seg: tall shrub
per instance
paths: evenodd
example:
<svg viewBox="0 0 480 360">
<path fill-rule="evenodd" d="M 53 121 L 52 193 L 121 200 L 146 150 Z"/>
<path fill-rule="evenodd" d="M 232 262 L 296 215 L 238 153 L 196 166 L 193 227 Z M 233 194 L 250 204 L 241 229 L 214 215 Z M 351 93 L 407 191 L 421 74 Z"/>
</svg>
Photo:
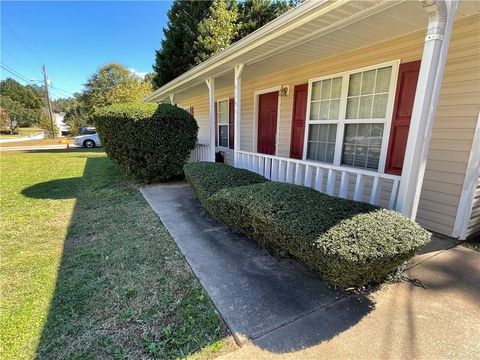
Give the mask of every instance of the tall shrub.
<svg viewBox="0 0 480 360">
<path fill-rule="evenodd" d="M 94 115 L 94 121 L 103 145 L 108 156 L 117 163 L 126 172 L 133 175 L 142 182 L 166 181 L 182 174 L 182 169 L 197 141 L 198 127 L 194 118 L 186 111 L 178 107 L 166 104 L 159 105 L 142 103 L 112 105 L 98 110 Z"/>
</svg>

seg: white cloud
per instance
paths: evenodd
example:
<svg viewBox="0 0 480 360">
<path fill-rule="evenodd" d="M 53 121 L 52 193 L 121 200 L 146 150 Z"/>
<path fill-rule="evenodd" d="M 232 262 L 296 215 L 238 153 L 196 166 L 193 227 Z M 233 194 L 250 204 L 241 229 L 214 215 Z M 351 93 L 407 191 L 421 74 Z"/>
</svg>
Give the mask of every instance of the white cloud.
<svg viewBox="0 0 480 360">
<path fill-rule="evenodd" d="M 145 77 L 148 72 L 140 72 L 136 70 L 133 68 L 129 68 L 129 71 L 134 75 L 142 79 L 146 78 Z"/>
</svg>

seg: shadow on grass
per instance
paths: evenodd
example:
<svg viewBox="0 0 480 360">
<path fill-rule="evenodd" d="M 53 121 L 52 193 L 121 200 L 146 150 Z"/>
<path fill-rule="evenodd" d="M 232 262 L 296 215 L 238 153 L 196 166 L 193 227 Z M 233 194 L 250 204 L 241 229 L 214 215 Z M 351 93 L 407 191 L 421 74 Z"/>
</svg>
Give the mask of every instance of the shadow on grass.
<svg viewBox="0 0 480 360">
<path fill-rule="evenodd" d="M 70 358 L 81 359 L 104 358 L 181 358 L 209 348 L 215 349 L 217 341 L 227 335 L 226 329 L 206 294 L 188 268 L 174 241 L 136 189 L 128 183 L 111 161 L 104 157 L 92 157 L 87 160 L 83 177 L 55 180 L 37 184 L 22 191 L 23 196 L 39 199 L 76 199 L 65 242 L 54 295 L 37 350 L 37 358 Z M 331 339 L 356 324 L 373 309 L 373 302 L 362 294 L 346 296 L 321 284 L 311 289 L 318 282 L 318 276 L 292 260 L 272 260 L 276 263 L 256 271 L 252 261 L 263 256 L 271 262 L 272 258 L 256 244 L 247 240 L 244 244 L 224 244 L 220 241 L 211 245 L 221 250 L 225 261 L 238 255 L 234 250 L 247 246 L 252 255 L 250 261 L 239 266 L 247 267 L 251 283 L 266 286 L 270 297 L 261 299 L 265 306 L 288 313 L 291 308 L 296 316 L 281 322 L 264 332 L 258 332 L 252 340 L 256 346 L 273 353 L 288 353 L 310 347 Z M 236 308 L 237 316 L 254 321 L 261 327 L 266 315 L 262 312 L 252 313 L 252 308 Z M 308 305 L 294 294 L 309 293 Z M 255 294 L 243 291 L 248 301 L 255 301 Z M 266 271 L 269 267 L 286 270 L 281 273 Z M 274 276 L 281 276 L 282 282 L 269 282 Z M 230 285 L 222 291 L 232 291 L 236 286 Z M 297 306 L 304 307 L 306 311 L 298 312 Z"/>
<path fill-rule="evenodd" d="M 183 357 L 209 347 L 227 334 L 225 327 L 208 298 L 190 271 L 172 239 L 136 188 L 130 184 L 107 157 L 94 157 L 87 159 L 82 177 L 61 179 L 40 183 L 23 190 L 22 194 L 30 198 L 56 200 L 76 198 L 70 222 L 64 242 L 62 257 L 58 272 L 55 290 L 37 349 L 37 358 L 42 359 L 64 358 L 79 359 L 108 358 L 144 358 L 148 357 L 169 358 Z"/>
</svg>

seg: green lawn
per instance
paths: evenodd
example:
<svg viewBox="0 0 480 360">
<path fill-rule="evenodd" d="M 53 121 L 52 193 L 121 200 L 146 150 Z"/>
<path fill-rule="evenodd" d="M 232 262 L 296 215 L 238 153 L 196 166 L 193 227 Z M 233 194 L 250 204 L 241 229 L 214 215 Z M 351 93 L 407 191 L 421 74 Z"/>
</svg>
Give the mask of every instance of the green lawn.
<svg viewBox="0 0 480 360">
<path fill-rule="evenodd" d="M 14 130 L 20 134 L 12 135 L 0 134 L 0 139 L 6 139 L 23 137 L 35 134 L 42 131 L 40 128 L 32 127 L 28 128 L 19 128 Z"/>
<path fill-rule="evenodd" d="M 211 357 L 233 346 L 223 323 L 184 260 L 171 237 L 141 195 L 133 182 L 123 176 L 101 150 L 92 151 L 82 150 L 68 151 L 59 150 L 31 153 L 1 153 L 1 262 L 0 274 L 1 288 L 0 359 L 65 359 L 144 358 Z"/>
</svg>

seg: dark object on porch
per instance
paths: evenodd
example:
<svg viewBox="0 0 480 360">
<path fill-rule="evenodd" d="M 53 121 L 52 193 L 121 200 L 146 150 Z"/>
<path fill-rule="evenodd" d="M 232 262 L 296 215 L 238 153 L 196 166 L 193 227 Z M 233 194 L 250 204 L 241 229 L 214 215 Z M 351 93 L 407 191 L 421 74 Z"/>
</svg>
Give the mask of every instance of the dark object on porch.
<svg viewBox="0 0 480 360">
<path fill-rule="evenodd" d="M 368 204 L 329 196 L 306 187 L 282 183 L 267 182 L 244 186 L 240 186 L 232 182 L 231 187 L 228 186 L 229 172 L 244 171 L 223 165 L 222 173 L 222 186 L 215 192 L 213 186 L 209 188 L 211 195 L 203 191 L 205 180 L 192 170 L 196 164 L 192 164 L 186 173 L 187 179 L 209 212 L 236 231 L 283 255 L 292 256 L 303 261 L 319 273 L 323 280 L 336 287 L 360 286 L 382 281 L 399 266 L 414 255 L 416 251 L 430 241 L 430 234 L 420 226 L 396 212 L 387 210 Z M 217 172 L 210 169 L 209 176 L 213 182 Z"/>
<path fill-rule="evenodd" d="M 185 163 L 197 142 L 198 125 L 192 115 L 180 108 L 169 104 L 163 104 L 159 105 L 146 103 L 112 105 L 99 110 L 94 114 L 95 123 L 106 152 L 111 159 L 118 163 L 124 171 L 133 175 L 140 181 L 148 183 L 159 181 L 166 181 L 181 175 Z"/>
<path fill-rule="evenodd" d="M 225 163 L 225 161 L 224 152 L 216 152 L 215 155 L 215 162 L 218 163 Z"/>
</svg>

